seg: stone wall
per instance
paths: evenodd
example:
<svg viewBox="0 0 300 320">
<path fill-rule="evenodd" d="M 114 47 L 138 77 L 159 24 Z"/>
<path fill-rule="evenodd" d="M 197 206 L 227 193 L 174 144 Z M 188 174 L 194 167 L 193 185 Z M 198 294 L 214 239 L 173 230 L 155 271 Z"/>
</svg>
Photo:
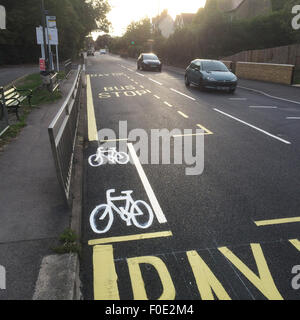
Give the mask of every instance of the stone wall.
<svg viewBox="0 0 300 320">
<path fill-rule="evenodd" d="M 237 62 L 235 70 L 237 77 L 247 79 L 264 81 L 289 85 L 292 84 L 293 79 L 294 65 L 287 65 L 271 64 L 261 63 L 241 62 Z"/>
</svg>

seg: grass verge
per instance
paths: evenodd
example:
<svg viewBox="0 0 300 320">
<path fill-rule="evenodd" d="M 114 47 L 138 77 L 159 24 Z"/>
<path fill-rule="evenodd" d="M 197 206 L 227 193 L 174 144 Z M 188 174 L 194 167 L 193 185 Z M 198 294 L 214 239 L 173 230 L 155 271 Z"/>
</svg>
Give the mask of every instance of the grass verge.
<svg viewBox="0 0 300 320">
<path fill-rule="evenodd" d="M 53 251 L 58 254 L 75 253 L 79 254 L 79 256 L 81 252 L 81 248 L 80 245 L 77 240 L 78 238 L 74 231 L 70 229 L 66 229 L 61 235 L 59 238 L 60 243 L 62 243 L 58 246 L 52 248 Z"/>
<path fill-rule="evenodd" d="M 20 132 L 26 125 L 26 119 L 32 108 L 38 107 L 41 105 L 54 102 L 63 97 L 59 91 L 55 91 L 54 93 L 50 93 L 47 89 L 43 87 L 41 77 L 39 73 L 34 73 L 36 74 L 31 74 L 16 83 L 16 88 L 24 90 L 33 90 L 33 96 L 31 101 L 32 107 L 31 109 L 28 105 L 22 105 L 21 108 L 24 114 L 20 117 L 20 121 L 10 125 L 9 129 L 0 137 L 0 151 L 4 149 L 2 148 L 7 144 L 13 139 L 17 137 Z M 60 80 L 65 78 L 64 72 L 61 72 L 57 75 Z M 27 103 L 27 100 L 24 101 Z"/>
</svg>

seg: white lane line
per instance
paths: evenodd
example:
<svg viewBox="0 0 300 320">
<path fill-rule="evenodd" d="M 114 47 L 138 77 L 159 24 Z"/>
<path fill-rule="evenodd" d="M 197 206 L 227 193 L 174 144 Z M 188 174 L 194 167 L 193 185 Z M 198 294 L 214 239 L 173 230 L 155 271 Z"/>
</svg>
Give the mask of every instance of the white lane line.
<svg viewBox="0 0 300 320">
<path fill-rule="evenodd" d="M 286 117 L 287 120 L 300 120 L 300 117 Z"/>
<path fill-rule="evenodd" d="M 138 82 L 135 82 L 136 85 L 138 85 Z"/>
<path fill-rule="evenodd" d="M 222 114 L 237 121 L 246 125 L 250 127 L 267 135 L 282 142 L 286 144 L 290 144 L 292 143 L 288 141 L 278 137 L 268 132 L 257 127 L 246 122 L 228 114 L 220 110 L 214 108 L 213 110 Z"/>
<path fill-rule="evenodd" d="M 271 98 L 279 100 L 288 102 L 300 105 L 300 102 L 296 101 L 283 98 L 279 97 L 273 96 L 262 91 L 254 89 L 241 86 L 238 86 L 238 88 L 240 88 L 251 91 L 257 93 L 264 95 Z"/>
<path fill-rule="evenodd" d="M 160 85 L 164 85 L 163 84 L 151 78 L 148 78 L 149 80 Z"/>
<path fill-rule="evenodd" d="M 154 95 L 155 98 L 160 99 L 160 97 L 156 95 Z"/>
<path fill-rule="evenodd" d="M 238 101 L 245 101 L 248 99 L 246 98 L 229 98 L 229 100 Z"/>
<path fill-rule="evenodd" d="M 132 72 L 133 72 L 135 71 L 128 68 L 126 69 Z"/>
<path fill-rule="evenodd" d="M 168 106 L 169 107 L 174 107 L 172 105 L 165 101 L 164 104 Z"/>
<path fill-rule="evenodd" d="M 130 154 L 135 165 L 142 182 L 148 197 L 159 223 L 165 223 L 168 221 L 167 220 L 160 206 L 152 188 L 146 175 L 139 160 L 133 145 L 134 144 L 128 143 L 128 146 Z"/>
<path fill-rule="evenodd" d="M 143 89 L 146 88 L 142 85 L 139 86 Z"/>
<path fill-rule="evenodd" d="M 279 107 L 273 106 L 249 106 L 249 108 L 265 109 L 276 109 Z"/>
<path fill-rule="evenodd" d="M 181 111 L 177 111 L 181 116 L 187 119 L 188 118 L 190 117 L 188 116 L 182 112 Z"/>
<path fill-rule="evenodd" d="M 136 74 L 141 76 L 144 77 L 145 77 L 143 74 L 136 72 Z"/>
<path fill-rule="evenodd" d="M 147 89 L 146 91 L 149 93 L 153 93 L 151 91 Z"/>
<path fill-rule="evenodd" d="M 197 100 L 195 98 L 191 97 L 176 90 L 172 88 L 170 90 L 177 93 L 190 99 L 194 101 Z"/>
</svg>

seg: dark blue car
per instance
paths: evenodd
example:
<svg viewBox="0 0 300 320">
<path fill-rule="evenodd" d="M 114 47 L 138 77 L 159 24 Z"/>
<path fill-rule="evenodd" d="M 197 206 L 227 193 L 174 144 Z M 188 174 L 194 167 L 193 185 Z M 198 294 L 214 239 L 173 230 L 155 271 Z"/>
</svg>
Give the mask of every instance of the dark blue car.
<svg viewBox="0 0 300 320">
<path fill-rule="evenodd" d="M 213 60 L 196 59 L 190 63 L 186 70 L 185 77 L 185 82 L 186 86 L 193 84 L 201 88 L 205 88 L 221 90 L 227 91 L 231 93 L 234 93 L 236 89 L 238 80 L 237 78 L 221 61 Z"/>
</svg>

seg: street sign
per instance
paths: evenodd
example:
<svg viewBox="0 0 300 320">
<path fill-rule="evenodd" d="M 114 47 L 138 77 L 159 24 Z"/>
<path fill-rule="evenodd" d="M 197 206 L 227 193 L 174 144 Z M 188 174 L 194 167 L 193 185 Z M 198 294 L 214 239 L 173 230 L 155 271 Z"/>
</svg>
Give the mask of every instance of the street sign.
<svg viewBox="0 0 300 320">
<path fill-rule="evenodd" d="M 56 28 L 56 17 L 54 16 L 46 16 L 47 26 L 49 28 Z"/>
<path fill-rule="evenodd" d="M 6 29 L 6 11 L 4 6 L 0 5 L 0 29 Z"/>
<path fill-rule="evenodd" d="M 58 45 L 58 30 L 55 28 L 49 28 L 48 31 L 48 38 L 47 37 L 47 28 L 45 33 L 46 35 L 46 42 L 48 46 L 49 42 L 48 40 L 49 38 L 50 42 L 50 45 Z M 37 42 L 39 45 L 43 45 L 44 43 L 43 35 L 43 31 L 42 27 L 37 27 L 36 30 L 37 38 Z"/>
<path fill-rule="evenodd" d="M 43 37 L 43 29 L 40 25 L 40 27 L 36 27 L 36 28 L 37 44 L 42 45 L 44 44 Z"/>
<path fill-rule="evenodd" d="M 50 44 L 51 45 L 58 45 L 58 32 L 56 28 L 49 28 L 48 31 L 48 36 Z"/>
<path fill-rule="evenodd" d="M 46 63 L 44 58 L 40 58 L 39 61 L 39 65 L 40 71 L 46 71 Z"/>
</svg>

